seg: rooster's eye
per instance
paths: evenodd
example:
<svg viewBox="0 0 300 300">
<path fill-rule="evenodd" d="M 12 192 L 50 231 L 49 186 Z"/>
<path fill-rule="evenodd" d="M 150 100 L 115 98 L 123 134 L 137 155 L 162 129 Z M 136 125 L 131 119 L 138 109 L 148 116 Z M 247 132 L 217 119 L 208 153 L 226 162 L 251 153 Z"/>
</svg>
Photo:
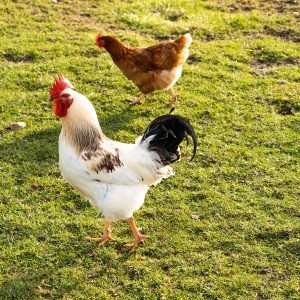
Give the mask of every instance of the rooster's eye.
<svg viewBox="0 0 300 300">
<path fill-rule="evenodd" d="M 66 99 L 71 98 L 71 95 L 66 93 L 65 93 L 60 96 L 63 98 L 68 98 Z"/>
<path fill-rule="evenodd" d="M 74 99 L 73 98 L 70 94 L 65 93 L 61 95 L 60 94 L 60 99 L 64 102 L 70 102 Z"/>
</svg>

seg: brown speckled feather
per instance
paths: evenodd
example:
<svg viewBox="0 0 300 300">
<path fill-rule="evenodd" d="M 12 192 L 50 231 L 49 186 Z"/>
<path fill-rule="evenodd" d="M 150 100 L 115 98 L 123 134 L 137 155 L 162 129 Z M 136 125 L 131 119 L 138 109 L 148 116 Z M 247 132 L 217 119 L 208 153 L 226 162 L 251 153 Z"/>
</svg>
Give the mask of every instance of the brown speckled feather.
<svg viewBox="0 0 300 300">
<path fill-rule="evenodd" d="M 74 148 L 84 161 L 86 161 L 90 169 L 91 170 L 97 173 L 103 171 L 112 172 L 116 168 L 122 166 L 119 156 L 119 151 L 116 147 L 113 152 L 108 150 L 104 149 L 103 144 L 104 135 L 98 129 L 91 126 L 80 126 L 65 127 L 63 133 L 66 139 L 72 144 Z"/>
</svg>

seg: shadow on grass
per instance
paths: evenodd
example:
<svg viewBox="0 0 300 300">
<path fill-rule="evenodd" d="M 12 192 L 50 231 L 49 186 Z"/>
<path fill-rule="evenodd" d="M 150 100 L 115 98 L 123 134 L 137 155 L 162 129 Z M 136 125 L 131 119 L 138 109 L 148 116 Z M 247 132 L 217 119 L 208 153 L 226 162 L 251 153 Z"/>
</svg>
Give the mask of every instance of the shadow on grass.
<svg viewBox="0 0 300 300">
<path fill-rule="evenodd" d="M 36 298 L 37 294 L 36 293 L 36 288 L 34 284 L 29 280 L 25 278 L 17 278 L 19 279 L 14 279 L 3 283 L 0 288 L 0 298 L 3 299 L 7 300 L 14 299 L 31 300 Z"/>
<path fill-rule="evenodd" d="M 113 114 L 109 113 L 102 115 L 99 120 L 103 131 L 105 135 L 106 135 L 110 138 L 120 130 L 125 131 L 133 132 L 136 136 L 142 135 L 152 120 L 159 116 L 163 114 L 167 114 L 170 110 L 168 107 L 164 112 L 160 114 L 153 112 L 155 111 L 146 104 L 139 105 L 133 106 L 128 103 L 128 107 L 127 107 L 121 111 L 115 112 Z M 134 127 L 133 123 L 135 119 L 141 120 L 146 119 L 145 125 L 142 129 L 138 128 L 138 129 Z"/>
<path fill-rule="evenodd" d="M 60 125 L 42 130 L 37 132 L 33 132 L 21 138 L 17 138 L 12 141 L 6 143 L 0 144 L 0 157 L 15 161 L 17 164 L 27 162 L 43 162 L 56 159 L 57 162 L 58 158 L 58 139 L 61 129 Z M 127 130 L 132 128 L 132 122 L 133 120 L 142 116 L 147 116 L 151 115 L 151 109 L 143 112 L 129 108 L 116 113 L 106 115 L 101 117 L 100 123 L 105 134 L 110 138 L 120 130 Z M 12 134 L 8 131 L 4 131 L 1 135 Z M 153 118 L 149 117 L 149 124 L 152 119 Z M 139 134 L 143 134 L 142 130 Z"/>
<path fill-rule="evenodd" d="M 49 129 L 42 130 L 38 132 L 34 132 L 27 135 L 21 138 L 18 138 L 10 142 L 4 143 L 0 145 L 0 156 L 4 158 L 6 156 L 8 160 L 12 160 L 19 161 L 20 164 L 25 161 L 36 162 L 40 162 L 47 159 L 56 158 L 57 146 L 57 141 L 59 133 L 59 128 L 47 128 Z"/>
<path fill-rule="evenodd" d="M 267 231 L 259 233 L 256 236 L 256 238 L 263 241 L 267 243 L 270 243 L 274 241 L 287 240 L 288 240 L 292 237 L 298 235 L 300 232 L 300 230 L 295 230 L 291 231 L 287 230 L 281 230 L 277 231 Z"/>
</svg>

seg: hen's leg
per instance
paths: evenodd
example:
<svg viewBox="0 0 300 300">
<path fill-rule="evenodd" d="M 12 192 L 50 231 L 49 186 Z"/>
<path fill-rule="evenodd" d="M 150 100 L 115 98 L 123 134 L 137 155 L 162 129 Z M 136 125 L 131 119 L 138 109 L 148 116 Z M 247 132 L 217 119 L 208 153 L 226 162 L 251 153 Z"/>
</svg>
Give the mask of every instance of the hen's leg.
<svg viewBox="0 0 300 300">
<path fill-rule="evenodd" d="M 131 243 L 126 245 L 129 249 L 130 247 L 130 251 L 134 251 L 139 245 L 139 244 L 144 243 L 144 242 L 147 237 L 148 236 L 143 235 L 138 229 L 136 225 L 135 221 L 133 217 L 132 217 L 127 220 L 133 234 L 135 238 L 135 240 Z"/>
<path fill-rule="evenodd" d="M 112 240 L 111 231 L 112 231 L 111 226 L 112 222 L 108 220 L 105 220 L 104 228 L 102 237 L 101 238 L 97 238 L 87 237 L 85 239 L 90 241 L 94 241 L 96 242 L 98 246 L 102 246 L 106 244 L 109 240 Z"/>
<path fill-rule="evenodd" d="M 142 94 L 139 94 L 139 96 L 130 100 L 127 101 L 129 101 L 131 105 L 136 104 L 140 104 L 144 103 L 145 99 L 145 98 L 144 94 L 140 93 Z"/>
<path fill-rule="evenodd" d="M 169 104 L 171 107 L 174 107 L 177 100 L 177 96 L 174 91 L 173 88 L 170 88 L 168 91 L 171 96 L 171 98 Z"/>
</svg>

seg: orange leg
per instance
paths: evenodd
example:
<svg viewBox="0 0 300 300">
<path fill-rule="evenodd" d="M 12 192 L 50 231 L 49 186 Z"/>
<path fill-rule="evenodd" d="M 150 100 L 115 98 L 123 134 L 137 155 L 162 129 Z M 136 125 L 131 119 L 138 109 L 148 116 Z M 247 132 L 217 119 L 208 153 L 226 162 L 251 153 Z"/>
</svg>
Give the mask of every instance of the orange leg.
<svg viewBox="0 0 300 300">
<path fill-rule="evenodd" d="M 112 231 L 111 226 L 112 222 L 107 220 L 105 220 L 105 223 L 102 237 L 100 238 L 86 237 L 85 239 L 90 241 L 94 241 L 96 242 L 98 246 L 102 246 L 106 244 L 109 240 L 112 240 L 111 231 Z"/>
<path fill-rule="evenodd" d="M 127 220 L 133 234 L 135 239 L 132 243 L 128 244 L 127 245 L 128 248 L 130 248 L 130 251 L 134 251 L 140 245 L 138 244 L 144 243 L 144 242 L 147 237 L 148 236 L 143 235 L 138 229 L 136 225 L 135 221 L 133 217 L 132 217 Z"/>
</svg>

